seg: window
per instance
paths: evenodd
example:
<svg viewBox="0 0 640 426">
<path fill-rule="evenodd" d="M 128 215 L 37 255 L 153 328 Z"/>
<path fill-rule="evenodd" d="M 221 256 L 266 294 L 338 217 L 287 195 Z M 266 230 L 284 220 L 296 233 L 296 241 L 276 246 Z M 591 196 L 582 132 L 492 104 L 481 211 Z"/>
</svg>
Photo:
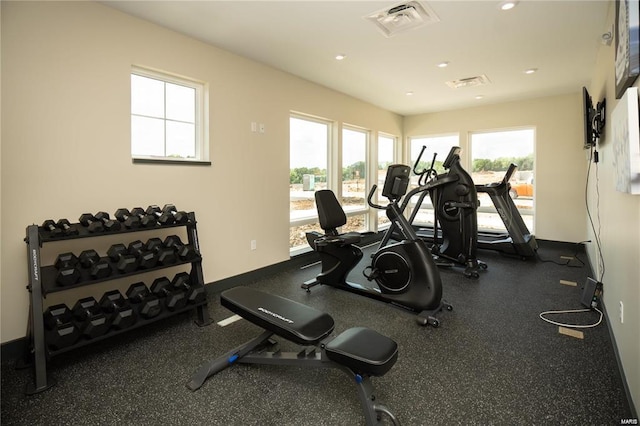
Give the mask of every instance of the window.
<svg viewBox="0 0 640 426">
<path fill-rule="evenodd" d="M 342 174 L 341 178 L 342 186 L 342 206 L 346 213 L 363 210 L 367 209 L 366 197 L 368 193 L 367 182 L 367 152 L 368 132 L 362 130 L 344 127 L 342 131 Z"/>
<path fill-rule="evenodd" d="M 290 121 L 290 249 L 306 249 L 308 245 L 305 237 L 306 231 L 321 231 L 318 222 L 314 194 L 318 190 L 327 188 L 328 151 L 332 126 L 330 122 L 309 117 L 291 116 Z"/>
<path fill-rule="evenodd" d="M 206 139 L 205 113 L 205 84 L 139 68 L 133 68 L 131 75 L 131 152 L 134 160 L 169 160 L 191 162 L 197 161 L 208 162 L 208 145 L 204 143 Z"/>
<path fill-rule="evenodd" d="M 442 165 L 452 147 L 459 146 L 459 134 L 453 134 L 451 135 L 431 136 L 410 138 L 410 160 L 409 164 L 413 168 L 424 145 L 426 147 L 416 169 L 421 170 L 430 168 L 432 163 L 434 154 L 437 154 L 433 167 L 440 174 L 445 172 Z M 430 197 L 427 193 L 423 200 L 415 217 L 414 223 L 424 225 L 428 224 L 433 225 L 434 213 Z M 407 210 L 412 213 L 421 194 L 418 194 L 412 198 Z M 418 176 L 414 175 L 412 170 L 410 190 L 418 186 Z"/>
<path fill-rule="evenodd" d="M 528 229 L 533 233 L 534 215 L 534 152 L 535 132 L 533 128 L 515 130 L 471 133 L 471 140 L 472 176 L 474 183 L 478 185 L 501 181 L 510 163 L 514 163 L 519 167 L 511 181 L 511 189 L 510 194 Z M 478 211 L 478 229 L 504 230 L 505 227 L 487 193 L 477 193 L 480 204 Z"/>
</svg>

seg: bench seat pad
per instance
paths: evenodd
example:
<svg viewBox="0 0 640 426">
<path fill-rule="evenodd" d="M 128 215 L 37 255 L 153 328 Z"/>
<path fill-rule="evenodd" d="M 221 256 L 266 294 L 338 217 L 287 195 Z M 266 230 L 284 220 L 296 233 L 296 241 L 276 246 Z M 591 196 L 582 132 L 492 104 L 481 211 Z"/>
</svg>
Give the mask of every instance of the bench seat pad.
<svg viewBox="0 0 640 426">
<path fill-rule="evenodd" d="M 221 293 L 221 305 L 251 322 L 284 338 L 303 346 L 316 345 L 334 330 L 334 320 L 330 315 L 311 307 L 279 296 L 246 287 L 235 287 Z"/>
<path fill-rule="evenodd" d="M 346 366 L 357 373 L 375 376 L 381 376 L 390 370 L 397 360 L 398 352 L 397 342 L 371 329 L 363 327 L 355 327 L 346 330 L 339 335 L 325 346 L 325 351 L 328 358 L 335 362 Z"/>
</svg>

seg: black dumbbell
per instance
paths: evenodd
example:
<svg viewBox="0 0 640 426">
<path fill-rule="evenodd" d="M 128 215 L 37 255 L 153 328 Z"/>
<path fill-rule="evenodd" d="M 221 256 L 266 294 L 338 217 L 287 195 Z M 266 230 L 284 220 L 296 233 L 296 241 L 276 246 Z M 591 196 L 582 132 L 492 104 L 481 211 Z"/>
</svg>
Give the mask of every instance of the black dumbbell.
<svg viewBox="0 0 640 426">
<path fill-rule="evenodd" d="M 45 339 L 49 347 L 54 350 L 61 349 L 72 345 L 77 342 L 80 337 L 80 330 L 74 322 L 72 313 L 65 304 L 59 304 L 50 307 L 44 312 L 43 317 L 45 328 Z"/>
<path fill-rule="evenodd" d="M 90 268 L 90 274 L 92 278 L 96 279 L 100 279 L 108 277 L 112 274 L 112 268 L 110 264 L 105 260 L 100 258 L 99 254 L 94 250 L 85 250 L 79 255 L 80 264 L 86 268 Z"/>
<path fill-rule="evenodd" d="M 183 290 L 186 294 L 187 301 L 190 303 L 195 304 L 206 301 L 206 294 L 204 286 L 200 285 L 192 285 L 191 281 L 190 274 L 185 272 L 181 272 L 176 274 L 172 282 L 173 288 L 179 290 Z"/>
<path fill-rule="evenodd" d="M 106 231 L 118 231 L 122 228 L 120 222 L 112 220 L 107 212 L 101 211 L 95 214 L 95 218 L 99 221 L 101 221 Z"/>
<path fill-rule="evenodd" d="M 159 238 L 150 238 L 147 242 L 145 246 L 146 250 L 156 253 L 157 257 L 157 262 L 162 265 L 169 265 L 175 263 L 177 259 L 174 249 L 165 247 L 162 242 Z"/>
<path fill-rule="evenodd" d="M 117 220 L 123 223 L 126 228 L 131 229 L 136 229 L 140 227 L 140 221 L 138 217 L 134 216 L 130 213 L 128 209 L 124 208 L 120 208 L 115 212 L 115 216 Z"/>
<path fill-rule="evenodd" d="M 130 243 L 128 247 L 128 252 L 133 255 L 137 258 L 139 268 L 144 269 L 150 269 L 156 266 L 158 262 L 158 257 L 156 253 L 152 251 L 146 249 L 145 245 L 139 239 Z"/>
<path fill-rule="evenodd" d="M 66 252 L 58 255 L 54 264 L 55 267 L 58 271 L 56 277 L 57 284 L 63 286 L 74 285 L 80 278 L 81 274 L 77 266 L 78 264 L 78 259 L 72 252 Z"/>
<path fill-rule="evenodd" d="M 77 301 L 73 309 L 73 315 L 80 327 L 82 335 L 90 339 L 103 335 L 109 330 L 110 326 L 108 319 L 104 314 L 93 297 L 87 297 Z"/>
<path fill-rule="evenodd" d="M 159 315 L 162 311 L 163 307 L 161 301 L 158 296 L 152 294 L 143 282 L 139 282 L 131 285 L 126 293 L 129 300 L 141 317 L 148 319 L 153 318 Z"/>
<path fill-rule="evenodd" d="M 80 216 L 79 221 L 83 226 L 87 227 L 88 231 L 91 233 L 99 232 L 103 232 L 104 230 L 103 224 L 99 221 L 90 213 L 85 213 Z"/>
<path fill-rule="evenodd" d="M 192 246 L 183 244 L 179 236 L 175 235 L 171 235 L 166 237 L 164 241 L 164 246 L 168 248 L 173 248 L 181 260 L 190 261 L 198 257 L 197 253 Z"/>
<path fill-rule="evenodd" d="M 146 209 L 146 213 L 150 215 L 154 215 L 156 217 L 157 221 L 160 225 L 170 225 L 174 223 L 175 219 L 172 213 L 168 212 L 166 213 L 161 210 L 159 206 L 155 205 L 151 205 Z"/>
<path fill-rule="evenodd" d="M 189 220 L 188 213 L 184 211 L 178 211 L 176 207 L 172 204 L 165 204 L 161 211 L 164 213 L 168 213 L 173 215 L 176 223 L 183 224 L 188 223 Z"/>
<path fill-rule="evenodd" d="M 107 255 L 112 262 L 116 263 L 116 269 L 121 273 L 130 273 L 138 269 L 138 262 L 137 258 L 133 255 L 128 253 L 127 247 L 123 244 L 118 243 L 111 246 L 107 251 Z"/>
<path fill-rule="evenodd" d="M 62 229 L 58 228 L 53 220 L 45 220 L 42 225 L 42 228 L 49 233 L 50 236 L 55 238 L 63 236 L 63 232 Z"/>
<path fill-rule="evenodd" d="M 156 216 L 147 214 L 143 208 L 139 207 L 136 207 L 131 210 L 131 215 L 138 217 L 141 225 L 146 228 L 151 227 L 155 227 L 157 224 Z"/>
<path fill-rule="evenodd" d="M 187 303 L 186 295 L 184 291 L 175 291 L 172 287 L 171 281 L 165 277 L 154 280 L 151 287 L 151 292 L 157 296 L 164 299 L 164 304 L 167 309 L 172 311 L 183 308 Z"/>
<path fill-rule="evenodd" d="M 113 290 L 105 293 L 102 297 L 99 303 L 101 307 L 110 319 L 110 323 L 111 327 L 119 330 L 127 328 L 135 324 L 137 317 L 135 312 L 128 302 L 118 290 Z"/>
<path fill-rule="evenodd" d="M 77 235 L 78 231 L 76 227 L 72 225 L 71 224 L 67 219 L 60 219 L 56 224 L 58 228 L 59 228 L 63 230 L 65 235 Z"/>
</svg>

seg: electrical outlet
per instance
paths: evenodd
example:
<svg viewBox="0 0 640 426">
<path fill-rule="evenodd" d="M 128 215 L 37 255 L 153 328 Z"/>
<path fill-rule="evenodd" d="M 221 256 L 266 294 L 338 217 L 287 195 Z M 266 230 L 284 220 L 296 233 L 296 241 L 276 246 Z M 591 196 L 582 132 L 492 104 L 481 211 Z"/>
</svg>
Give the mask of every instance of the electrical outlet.
<svg viewBox="0 0 640 426">
<path fill-rule="evenodd" d="M 251 250 L 256 250 L 257 248 L 257 244 L 256 240 L 251 240 L 250 245 Z"/>
<path fill-rule="evenodd" d="M 623 322 L 624 324 L 624 306 L 622 301 L 619 301 L 619 315 L 621 325 Z"/>
</svg>

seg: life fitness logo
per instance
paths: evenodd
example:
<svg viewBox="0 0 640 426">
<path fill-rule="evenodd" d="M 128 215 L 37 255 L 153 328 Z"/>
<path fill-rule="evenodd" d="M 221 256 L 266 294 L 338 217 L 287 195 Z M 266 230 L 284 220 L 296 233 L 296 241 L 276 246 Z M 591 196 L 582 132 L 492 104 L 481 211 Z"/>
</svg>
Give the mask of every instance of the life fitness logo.
<svg viewBox="0 0 640 426">
<path fill-rule="evenodd" d="M 294 321 L 283 316 L 268 310 L 262 307 L 259 307 L 258 310 L 259 311 L 271 316 L 272 316 L 285 322 L 289 324 L 293 324 L 295 322 Z"/>
</svg>

